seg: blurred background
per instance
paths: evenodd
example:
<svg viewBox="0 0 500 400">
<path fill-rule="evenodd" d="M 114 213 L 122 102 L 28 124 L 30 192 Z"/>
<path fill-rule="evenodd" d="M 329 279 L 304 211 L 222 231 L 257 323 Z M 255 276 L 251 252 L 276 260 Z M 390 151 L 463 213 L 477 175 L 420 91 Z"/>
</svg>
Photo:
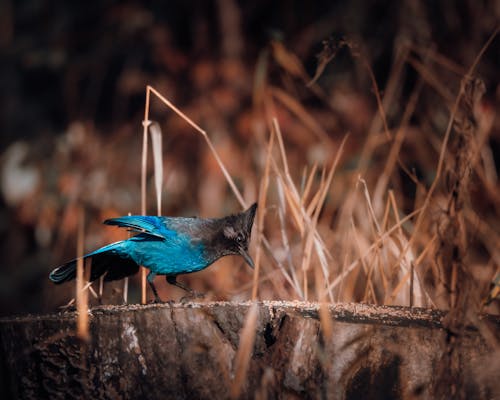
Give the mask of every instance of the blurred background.
<svg viewBox="0 0 500 400">
<path fill-rule="evenodd" d="M 409 304 L 447 308 L 456 304 L 461 282 L 469 282 L 475 305 L 480 306 L 500 265 L 500 192 L 498 182 L 500 159 L 500 39 L 496 37 L 482 55 L 472 76 L 462 80 L 500 21 L 499 2 L 331 1 L 301 2 L 277 1 L 140 1 L 67 2 L 3 0 L 0 5 L 0 130 L 0 241 L 2 260 L 0 271 L 0 314 L 53 311 L 73 298 L 74 285 L 54 286 L 48 279 L 49 270 L 75 256 L 79 208 L 85 210 L 85 247 L 87 251 L 127 237 L 127 232 L 101 225 L 103 219 L 140 212 L 140 167 L 146 84 L 154 87 L 206 131 L 247 203 L 258 200 L 264 180 L 268 181 L 263 231 L 269 245 L 266 250 L 255 232 L 251 252 L 262 249 L 258 298 L 360 301 L 381 304 Z M 201 135 L 153 96 L 149 118 L 159 122 L 163 133 L 164 180 L 163 215 L 217 217 L 242 210 Z M 195 289 L 207 293 L 207 299 L 249 299 L 252 291 L 252 273 L 239 258 L 228 257 L 199 273 L 179 278 Z M 465 94 L 457 105 L 439 182 L 424 204 L 436 175 L 441 148 L 462 81 Z M 122 281 L 105 285 L 103 303 L 122 303 Z M 148 166 L 148 213 L 156 214 L 152 160 Z M 184 294 L 157 278 L 161 297 L 177 299 Z M 130 280 L 128 301 L 139 302 L 139 277 Z M 337 154 L 340 158 L 330 184 L 327 176 Z M 287 162 L 280 151 L 276 126 L 281 133 Z M 275 132 L 273 151 L 266 155 L 271 132 Z M 486 311 L 498 312 L 498 300 L 493 300 Z M 425 205 L 425 213 L 417 225 L 418 211 Z"/>
</svg>

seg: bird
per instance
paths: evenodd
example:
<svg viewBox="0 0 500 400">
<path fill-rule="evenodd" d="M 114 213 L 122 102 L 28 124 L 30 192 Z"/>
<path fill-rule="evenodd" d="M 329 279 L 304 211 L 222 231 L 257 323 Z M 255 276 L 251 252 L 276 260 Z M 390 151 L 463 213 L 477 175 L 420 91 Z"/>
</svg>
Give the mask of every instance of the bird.
<svg viewBox="0 0 500 400">
<path fill-rule="evenodd" d="M 206 268 L 223 256 L 232 255 L 242 256 L 246 263 L 253 269 L 254 263 L 248 252 L 252 228 L 257 207 L 256 202 L 243 212 L 218 218 L 150 216 L 137 215 L 125 216 L 104 220 L 104 224 L 125 228 L 137 234 L 127 239 L 107 245 L 83 256 L 83 259 L 91 258 L 90 282 L 103 276 L 104 281 L 118 280 L 136 274 L 141 266 L 149 269 L 147 280 L 154 294 L 154 302 L 162 303 L 153 281 L 157 275 L 164 275 L 167 282 L 184 290 L 193 295 L 197 294 L 185 284 L 177 281 L 177 276 L 202 270 Z M 49 275 L 49 279 L 57 285 L 72 280 L 76 277 L 76 266 L 78 257 L 54 269 Z"/>
</svg>

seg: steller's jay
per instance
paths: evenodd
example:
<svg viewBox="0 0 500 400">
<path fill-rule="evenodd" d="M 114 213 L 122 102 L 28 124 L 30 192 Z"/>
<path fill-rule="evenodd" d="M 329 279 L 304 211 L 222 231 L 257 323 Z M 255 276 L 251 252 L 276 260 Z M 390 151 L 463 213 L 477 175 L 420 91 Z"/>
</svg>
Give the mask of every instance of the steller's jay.
<svg viewBox="0 0 500 400">
<path fill-rule="evenodd" d="M 250 208 L 241 213 L 220 218 L 207 219 L 192 217 L 126 216 L 105 220 L 104 224 L 124 227 L 139 234 L 128 239 L 107 245 L 84 256 L 84 259 L 92 258 L 90 281 L 94 281 L 103 275 L 105 281 L 117 280 L 137 273 L 141 264 L 150 270 L 147 279 L 153 291 L 156 302 L 161 302 L 153 282 L 156 275 L 165 275 L 167 282 L 194 294 L 191 289 L 176 280 L 177 275 L 198 271 L 207 267 L 220 258 L 227 255 L 241 255 L 252 269 L 254 264 L 248 253 L 248 247 L 257 205 L 255 202 Z M 58 284 L 75 279 L 77 258 L 51 271 L 49 279 Z"/>
</svg>

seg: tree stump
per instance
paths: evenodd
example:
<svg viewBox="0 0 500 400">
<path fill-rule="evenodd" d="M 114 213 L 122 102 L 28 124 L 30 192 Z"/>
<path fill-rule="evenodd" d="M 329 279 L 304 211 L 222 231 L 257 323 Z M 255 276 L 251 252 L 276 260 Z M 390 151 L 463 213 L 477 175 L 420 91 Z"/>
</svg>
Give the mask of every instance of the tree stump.
<svg viewBox="0 0 500 400">
<path fill-rule="evenodd" d="M 243 382 L 234 382 L 235 360 L 246 315 L 252 303 L 224 302 L 150 305 L 104 306 L 90 310 L 90 340 L 84 343 L 75 336 L 76 312 L 70 312 L 39 316 L 4 318 L 0 322 L 2 386 L 5 398 L 56 398 L 205 399 L 231 399 L 231 388 L 238 384 L 242 388 L 238 398 L 284 399 L 303 398 L 345 399 L 358 398 L 385 399 L 430 398 L 439 382 L 433 373 L 447 349 L 450 334 L 442 325 L 442 319 L 446 314 L 440 311 L 415 308 L 345 304 L 330 305 L 323 310 L 318 303 L 265 301 L 259 302 L 254 344 Z M 500 398 L 499 370 L 500 352 L 473 327 L 465 329 L 459 351 L 460 369 L 465 380 L 465 396 L 479 399 Z M 486 316 L 483 320 L 497 341 L 500 324 L 499 317 Z"/>
</svg>

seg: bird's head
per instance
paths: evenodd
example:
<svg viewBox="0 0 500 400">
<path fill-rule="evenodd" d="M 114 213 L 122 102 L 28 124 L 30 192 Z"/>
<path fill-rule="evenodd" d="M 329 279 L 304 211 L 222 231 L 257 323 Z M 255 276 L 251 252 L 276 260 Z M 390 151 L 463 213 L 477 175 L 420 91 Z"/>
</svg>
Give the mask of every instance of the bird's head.
<svg viewBox="0 0 500 400">
<path fill-rule="evenodd" d="M 248 250 L 253 223 L 257 207 L 257 203 L 255 203 L 244 212 L 224 218 L 223 226 L 221 231 L 222 235 L 221 239 L 225 254 L 241 255 L 250 267 L 254 269 L 254 263 L 248 252 Z"/>
</svg>

